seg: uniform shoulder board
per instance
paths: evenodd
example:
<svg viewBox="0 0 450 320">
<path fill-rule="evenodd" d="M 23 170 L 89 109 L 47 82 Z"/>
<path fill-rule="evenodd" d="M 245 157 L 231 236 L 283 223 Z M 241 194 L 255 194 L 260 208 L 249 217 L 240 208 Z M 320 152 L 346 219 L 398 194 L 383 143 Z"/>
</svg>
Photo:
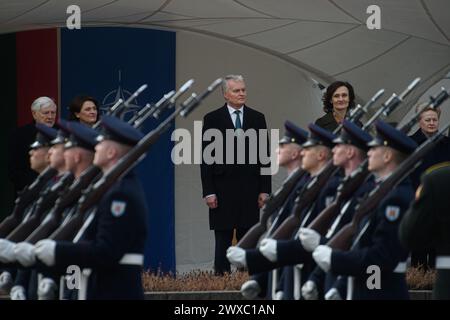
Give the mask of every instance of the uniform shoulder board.
<svg viewBox="0 0 450 320">
<path fill-rule="evenodd" d="M 126 206 L 126 202 L 123 201 L 113 200 L 111 204 L 111 212 L 114 217 L 118 217 L 122 216 L 125 212 Z"/>
<path fill-rule="evenodd" d="M 385 210 L 385 216 L 387 220 L 392 222 L 397 220 L 399 218 L 400 214 L 400 207 L 396 206 L 387 206 Z"/>
<path fill-rule="evenodd" d="M 441 168 L 448 167 L 450 166 L 450 161 L 446 161 L 444 162 L 438 163 L 431 166 L 427 169 L 426 168 L 425 174 L 428 174 L 436 170 Z"/>
</svg>

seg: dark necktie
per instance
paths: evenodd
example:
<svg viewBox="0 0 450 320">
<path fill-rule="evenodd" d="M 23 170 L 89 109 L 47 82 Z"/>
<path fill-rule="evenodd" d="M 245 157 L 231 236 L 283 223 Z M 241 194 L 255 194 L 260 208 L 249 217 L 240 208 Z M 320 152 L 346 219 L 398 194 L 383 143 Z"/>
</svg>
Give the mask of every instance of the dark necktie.
<svg viewBox="0 0 450 320">
<path fill-rule="evenodd" d="M 235 129 L 241 129 L 242 127 L 242 126 L 240 118 L 240 113 L 241 111 L 239 110 L 235 110 L 237 111 L 234 111 L 235 116 L 236 114 Z"/>
</svg>

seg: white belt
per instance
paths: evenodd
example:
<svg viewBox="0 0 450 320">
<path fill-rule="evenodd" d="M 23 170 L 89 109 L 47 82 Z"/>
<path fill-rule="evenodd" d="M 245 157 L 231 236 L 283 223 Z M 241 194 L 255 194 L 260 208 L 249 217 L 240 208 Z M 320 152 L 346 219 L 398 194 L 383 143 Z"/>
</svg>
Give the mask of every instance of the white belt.
<svg viewBox="0 0 450 320">
<path fill-rule="evenodd" d="M 406 271 L 407 266 L 406 262 L 400 262 L 393 271 L 395 273 L 405 273 Z"/>
<path fill-rule="evenodd" d="M 304 266 L 304 264 L 298 264 L 293 267 L 293 272 L 294 290 L 293 292 L 294 300 L 300 300 L 301 298 L 301 273 Z"/>
<path fill-rule="evenodd" d="M 273 271 L 272 269 L 272 285 L 271 296 L 272 300 L 274 300 L 276 299 L 276 295 L 278 282 L 278 269 L 274 269 Z"/>
<path fill-rule="evenodd" d="M 144 256 L 143 254 L 129 253 L 123 256 L 119 262 L 119 264 L 124 265 L 135 265 L 142 266 L 144 261 Z"/>
<path fill-rule="evenodd" d="M 350 276 L 348 276 L 347 281 L 347 291 L 346 300 L 353 300 L 354 282 L 354 277 Z"/>
<path fill-rule="evenodd" d="M 437 256 L 436 259 L 436 269 L 450 269 L 450 256 Z"/>
<path fill-rule="evenodd" d="M 86 300 L 87 298 L 87 294 L 88 284 L 89 278 L 92 272 L 92 269 L 87 268 L 82 270 L 80 282 L 80 288 L 78 294 L 78 300 Z"/>
</svg>

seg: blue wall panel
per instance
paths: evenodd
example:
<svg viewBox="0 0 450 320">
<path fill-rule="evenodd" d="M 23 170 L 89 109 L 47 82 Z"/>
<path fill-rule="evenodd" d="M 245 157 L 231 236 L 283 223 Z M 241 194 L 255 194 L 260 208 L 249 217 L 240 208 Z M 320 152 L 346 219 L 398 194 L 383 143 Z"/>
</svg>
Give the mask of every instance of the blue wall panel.
<svg viewBox="0 0 450 320">
<path fill-rule="evenodd" d="M 175 33 L 143 29 L 119 28 L 84 28 L 80 30 L 61 29 L 61 103 L 62 117 L 67 118 L 67 107 L 71 99 L 78 94 L 85 94 L 93 96 L 101 103 L 111 103 L 116 96 L 119 87 L 127 98 L 126 91 L 133 92 L 141 85 L 145 83 L 149 86 L 138 98 L 136 104 L 142 106 L 149 102 L 156 102 L 165 93 L 175 88 Z M 149 210 L 149 235 L 146 248 L 145 267 L 154 270 L 159 268 L 164 272 L 175 271 L 174 206 L 174 169 L 170 154 L 173 144 L 170 140 L 170 129 L 157 142 L 149 151 L 146 158 L 139 164 L 137 169 L 146 193 Z M 159 123 L 155 120 L 148 120 L 142 129 L 145 134 Z"/>
</svg>

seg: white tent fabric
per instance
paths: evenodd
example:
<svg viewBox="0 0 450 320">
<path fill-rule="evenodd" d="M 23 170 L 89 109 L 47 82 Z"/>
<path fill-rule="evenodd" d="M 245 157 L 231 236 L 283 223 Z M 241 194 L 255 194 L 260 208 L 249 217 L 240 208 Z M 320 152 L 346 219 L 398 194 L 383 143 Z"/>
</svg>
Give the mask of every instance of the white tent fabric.
<svg viewBox="0 0 450 320">
<path fill-rule="evenodd" d="M 450 67 L 450 3 L 446 0 L 243 0 L 80 0 L 75 3 L 80 6 L 82 13 L 82 26 L 126 26 L 165 29 L 203 34 L 232 41 L 255 48 L 288 61 L 327 83 L 337 78 L 344 78 L 354 83 L 366 82 L 358 91 L 358 97 L 364 101 L 372 95 L 374 88 L 384 87 L 389 92 L 397 90 L 418 75 L 422 78 L 421 90 L 416 91 L 412 98 L 417 99 L 430 86 L 444 76 Z M 12 1 L 1 0 L 0 5 L 0 33 L 54 26 L 64 26 L 68 15 L 65 9 L 75 1 L 69 0 L 34 0 Z M 377 4 L 381 10 L 381 30 L 369 30 L 365 25 L 370 14 L 366 13 L 367 6 Z"/>
</svg>

